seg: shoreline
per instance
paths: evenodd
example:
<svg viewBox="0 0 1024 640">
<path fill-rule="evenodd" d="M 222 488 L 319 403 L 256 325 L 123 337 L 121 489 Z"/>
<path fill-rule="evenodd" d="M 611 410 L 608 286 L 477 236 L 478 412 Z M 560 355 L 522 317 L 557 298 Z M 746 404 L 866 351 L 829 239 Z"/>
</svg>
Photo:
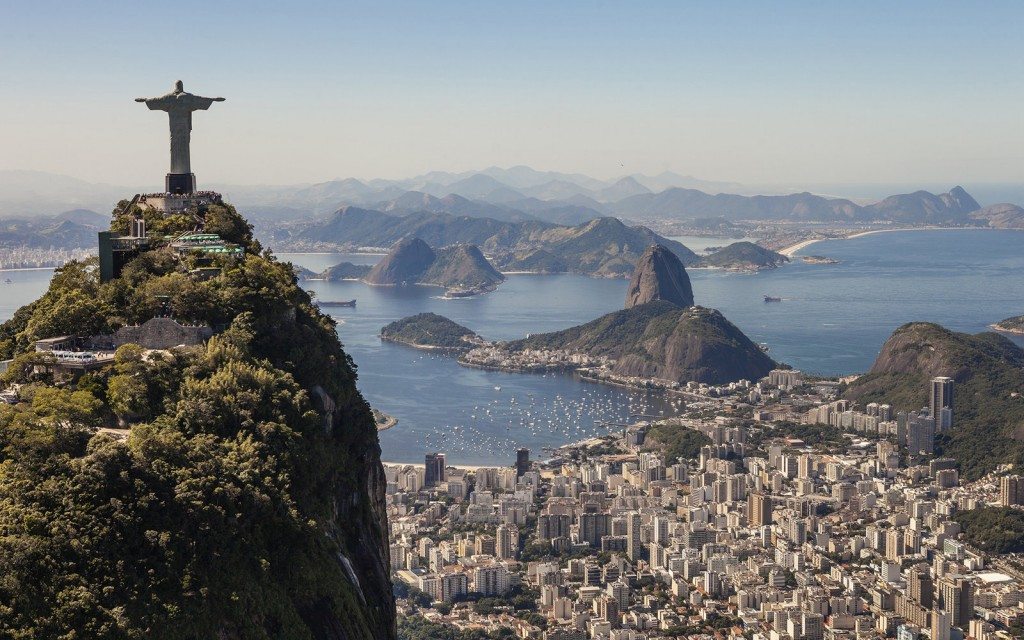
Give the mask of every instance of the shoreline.
<svg viewBox="0 0 1024 640">
<path fill-rule="evenodd" d="M 783 255 L 792 260 L 796 252 L 811 245 L 824 240 L 832 239 L 834 238 L 813 238 L 804 240 L 778 250 L 777 253 Z"/>
<path fill-rule="evenodd" d="M 478 471 L 484 468 L 495 468 L 514 467 L 514 464 L 498 465 L 500 464 L 488 465 L 470 465 L 449 463 L 446 461 L 445 467 L 459 469 L 469 471 Z M 401 467 L 408 466 L 420 468 L 425 468 L 425 463 L 419 462 L 402 462 L 381 460 L 381 465 L 399 466 Z"/>
<path fill-rule="evenodd" d="M 32 271 L 55 270 L 65 265 L 59 265 L 61 266 L 39 267 L 29 267 L 7 268 L 0 268 L 0 272 L 17 272 Z"/>
<path fill-rule="evenodd" d="M 999 323 L 993 323 L 988 325 L 992 329 L 998 332 L 1021 336 L 1024 336 L 1024 329 L 1016 328 L 1005 327 Z"/>
<path fill-rule="evenodd" d="M 467 352 L 474 347 L 447 347 L 443 346 L 419 344 L 400 339 L 385 336 L 378 333 L 378 338 L 383 342 L 387 342 L 423 351 L 432 352 L 436 352 L 452 354 Z"/>
<path fill-rule="evenodd" d="M 779 253 L 792 259 L 795 253 L 809 246 L 822 241 L 833 240 L 848 240 L 876 234 L 884 233 L 912 231 L 1022 231 L 1018 229 L 1004 229 L 989 227 L 951 227 L 929 226 L 920 226 L 918 227 L 908 227 L 877 229 L 873 229 L 855 232 L 842 236 L 811 238 L 806 239 L 778 250 Z"/>
</svg>

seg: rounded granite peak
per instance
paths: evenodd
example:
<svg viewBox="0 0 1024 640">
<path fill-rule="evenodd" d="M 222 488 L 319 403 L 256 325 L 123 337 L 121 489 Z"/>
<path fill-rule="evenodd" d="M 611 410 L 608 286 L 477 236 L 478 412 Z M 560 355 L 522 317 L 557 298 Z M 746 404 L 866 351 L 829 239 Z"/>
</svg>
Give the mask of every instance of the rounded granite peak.
<svg viewBox="0 0 1024 640">
<path fill-rule="evenodd" d="M 625 309 L 657 300 L 663 300 L 684 308 L 692 306 L 694 302 L 692 287 L 684 266 L 677 256 L 667 248 L 657 243 L 648 247 L 637 262 L 626 296 Z"/>
</svg>

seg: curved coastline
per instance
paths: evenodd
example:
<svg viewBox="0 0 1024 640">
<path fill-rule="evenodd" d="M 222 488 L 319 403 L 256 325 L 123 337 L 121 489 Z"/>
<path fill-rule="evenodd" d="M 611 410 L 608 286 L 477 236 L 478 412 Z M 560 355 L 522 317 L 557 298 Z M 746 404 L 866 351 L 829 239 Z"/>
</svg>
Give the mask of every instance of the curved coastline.
<svg viewBox="0 0 1024 640">
<path fill-rule="evenodd" d="M 1004 229 L 989 227 L 953 227 L 922 226 L 898 228 L 875 229 L 860 231 L 843 236 L 809 238 L 780 249 L 778 253 L 792 258 L 801 250 L 816 243 L 829 240 L 849 240 L 875 234 L 910 231 L 963 231 L 967 230 L 974 231 L 1023 231 L 1019 229 Z"/>
</svg>

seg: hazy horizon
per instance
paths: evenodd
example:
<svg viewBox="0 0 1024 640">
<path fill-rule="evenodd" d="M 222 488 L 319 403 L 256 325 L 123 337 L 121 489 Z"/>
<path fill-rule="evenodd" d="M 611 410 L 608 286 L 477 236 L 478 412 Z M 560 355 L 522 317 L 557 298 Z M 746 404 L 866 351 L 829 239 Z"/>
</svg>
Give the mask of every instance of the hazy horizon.
<svg viewBox="0 0 1024 640">
<path fill-rule="evenodd" d="M 172 4 L 67 6 L 44 2 L 11 7 L 0 29 L 5 99 L 0 106 L 0 167 L 61 173 L 92 182 L 158 185 L 167 169 L 167 118 L 131 100 L 166 93 L 178 78 L 194 93 L 228 98 L 194 117 L 193 166 L 201 184 L 271 185 L 320 182 L 339 177 L 398 179 L 438 170 L 454 172 L 519 165 L 602 178 L 670 171 L 707 180 L 769 185 L 1001 183 L 1018 181 L 1024 153 L 1023 62 L 1017 43 L 1024 7 L 1011 3 L 972 5 L 911 3 L 840 6 L 807 3 L 724 5 L 573 3 L 518 3 L 513 6 L 400 3 L 365 6 L 309 3 L 285 6 L 263 3 L 216 6 L 185 0 Z M 159 27 L 172 11 L 189 19 Z"/>
</svg>

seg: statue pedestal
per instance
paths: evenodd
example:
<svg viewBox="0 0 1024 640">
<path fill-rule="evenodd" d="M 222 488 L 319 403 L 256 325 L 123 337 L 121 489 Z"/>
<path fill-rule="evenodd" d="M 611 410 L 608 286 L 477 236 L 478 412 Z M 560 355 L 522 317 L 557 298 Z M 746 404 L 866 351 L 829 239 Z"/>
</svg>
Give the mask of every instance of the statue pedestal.
<svg viewBox="0 0 1024 640">
<path fill-rule="evenodd" d="M 138 205 L 143 208 L 151 208 L 166 214 L 172 214 L 185 212 L 214 204 L 223 203 L 221 194 L 209 191 L 179 194 L 172 193 L 144 194 L 139 195 Z"/>
<path fill-rule="evenodd" d="M 165 192 L 173 194 L 189 194 L 195 192 L 195 173 L 181 174 L 167 173 L 165 180 Z"/>
</svg>

